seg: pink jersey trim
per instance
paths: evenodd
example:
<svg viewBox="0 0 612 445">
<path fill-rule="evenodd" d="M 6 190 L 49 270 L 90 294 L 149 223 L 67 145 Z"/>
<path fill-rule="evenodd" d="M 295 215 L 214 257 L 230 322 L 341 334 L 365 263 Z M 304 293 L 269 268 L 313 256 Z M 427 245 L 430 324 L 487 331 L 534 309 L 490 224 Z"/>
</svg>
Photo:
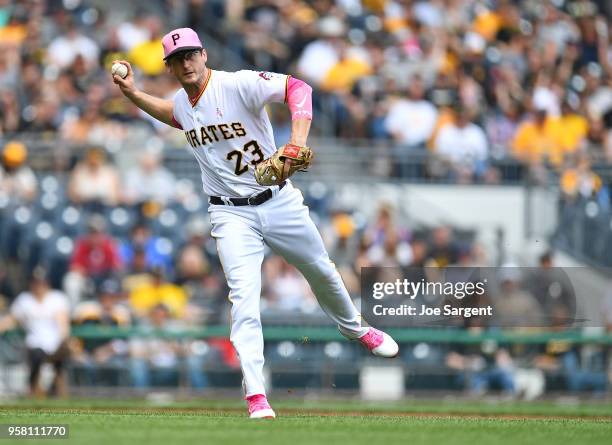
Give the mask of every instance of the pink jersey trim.
<svg viewBox="0 0 612 445">
<path fill-rule="evenodd" d="M 313 115 L 312 110 L 312 88 L 306 83 L 293 77 L 289 77 L 287 81 L 287 103 L 291 113 L 292 120 L 303 118 L 311 120 Z"/>
</svg>

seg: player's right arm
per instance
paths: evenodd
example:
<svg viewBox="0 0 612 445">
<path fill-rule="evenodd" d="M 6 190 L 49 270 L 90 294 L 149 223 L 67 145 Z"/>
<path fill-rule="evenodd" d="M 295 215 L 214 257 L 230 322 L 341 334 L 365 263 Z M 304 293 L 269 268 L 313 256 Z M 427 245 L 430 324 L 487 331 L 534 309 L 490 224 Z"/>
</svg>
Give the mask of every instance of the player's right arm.
<svg viewBox="0 0 612 445">
<path fill-rule="evenodd" d="M 121 60 L 113 61 L 113 63 L 117 62 L 125 65 L 128 69 L 128 73 L 126 77 L 122 79 L 118 74 L 113 75 L 113 82 L 118 85 L 124 95 L 139 108 L 156 119 L 169 125 L 178 128 L 178 125 L 173 116 L 174 102 L 171 100 L 159 98 L 145 93 L 137 89 L 135 85 L 133 71 L 129 63 Z"/>
</svg>

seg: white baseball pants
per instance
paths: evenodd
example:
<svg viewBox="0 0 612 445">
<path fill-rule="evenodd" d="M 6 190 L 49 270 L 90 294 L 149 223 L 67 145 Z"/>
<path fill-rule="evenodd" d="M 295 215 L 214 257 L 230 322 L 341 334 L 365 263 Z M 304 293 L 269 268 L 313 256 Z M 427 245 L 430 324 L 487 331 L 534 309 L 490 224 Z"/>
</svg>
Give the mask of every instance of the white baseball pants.
<svg viewBox="0 0 612 445">
<path fill-rule="evenodd" d="M 289 182 L 281 191 L 275 190 L 275 196 L 259 206 L 242 206 L 210 205 L 209 210 L 212 226 L 212 235 L 216 240 L 218 252 L 230 290 L 229 297 L 231 304 L 231 332 L 230 339 L 238 354 L 241 365 L 246 396 L 266 393 L 263 374 L 264 357 L 263 352 L 264 345 L 260 314 L 261 268 L 264 256 L 264 243 L 298 269 L 308 281 L 321 307 L 337 325 L 341 333 L 348 338 L 357 338 L 365 334 L 367 328 L 361 327 L 361 317 L 353 303 L 339 274 L 329 257 L 319 233 L 309 215 L 309 209 L 304 205 L 302 193 Z"/>
</svg>

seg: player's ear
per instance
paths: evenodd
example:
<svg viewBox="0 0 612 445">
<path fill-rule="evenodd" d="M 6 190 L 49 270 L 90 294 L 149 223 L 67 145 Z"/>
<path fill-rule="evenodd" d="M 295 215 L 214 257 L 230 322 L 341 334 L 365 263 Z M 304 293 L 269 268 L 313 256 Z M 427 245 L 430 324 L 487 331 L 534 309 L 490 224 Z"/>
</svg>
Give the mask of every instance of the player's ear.
<svg viewBox="0 0 612 445">
<path fill-rule="evenodd" d="M 207 61 L 207 53 L 205 49 L 202 49 L 202 55 L 204 63 L 208 62 Z"/>
</svg>

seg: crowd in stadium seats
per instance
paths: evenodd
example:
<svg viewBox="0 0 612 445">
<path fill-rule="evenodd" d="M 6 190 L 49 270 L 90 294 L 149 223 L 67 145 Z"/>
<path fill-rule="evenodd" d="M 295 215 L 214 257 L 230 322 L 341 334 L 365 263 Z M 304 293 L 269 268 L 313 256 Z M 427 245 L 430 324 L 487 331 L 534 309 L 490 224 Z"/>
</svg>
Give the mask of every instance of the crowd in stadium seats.
<svg viewBox="0 0 612 445">
<path fill-rule="evenodd" d="M 567 169 L 575 169 L 582 158 L 595 158 L 599 162 L 612 162 L 612 41 L 610 4 L 604 0 L 302 0 L 295 2 L 280 0 L 193 0 L 186 2 L 159 0 L 133 5 L 122 4 L 120 12 L 84 0 L 75 2 L 18 0 L 3 6 L 0 27 L 0 134 L 6 138 L 18 132 L 31 132 L 42 138 L 58 135 L 71 142 L 98 143 L 109 148 L 135 135 L 138 127 L 145 135 L 155 131 L 182 145 L 181 134 L 147 117 L 123 99 L 107 72 L 111 59 L 129 59 L 137 70 L 139 82 L 150 93 L 170 97 L 179 85 L 165 74 L 160 39 L 166 30 L 178 26 L 190 26 L 219 43 L 217 61 L 236 54 L 246 67 L 291 73 L 313 84 L 317 109 L 334 125 L 331 135 L 388 141 L 399 160 L 416 150 L 435 153 L 437 161 L 427 174 L 459 181 L 498 182 L 500 174 L 491 166 L 499 159 L 514 158 L 530 166 L 533 179 L 546 180 L 546 166 L 561 174 Z M 281 133 L 288 123 L 285 115 L 276 122 Z"/>
<path fill-rule="evenodd" d="M 0 257 L 3 261 L 2 284 L 15 290 L 4 294 L 11 300 L 27 286 L 27 277 L 39 264 L 53 269 L 50 274 L 52 286 L 65 291 L 73 307 L 99 293 L 100 287 L 110 279 L 116 281 L 136 317 L 146 317 L 158 303 L 166 305 L 173 317 L 198 324 L 221 310 L 218 305 L 224 305 L 226 290 L 220 264 L 205 212 L 208 205 L 204 196 L 194 191 L 183 193 L 173 173 L 162 166 L 156 153 L 143 150 L 138 165 L 122 174 L 99 146 L 93 146 L 79 154 L 74 153 L 63 171 L 35 172 L 29 165 L 27 146 L 21 142 L 11 141 L 4 146 L 0 160 Z M 462 261 L 482 264 L 487 260 L 469 237 L 457 243 L 450 228 L 442 227 L 415 233 L 403 224 L 392 204 L 383 202 L 371 221 L 365 220 L 359 209 L 334 207 L 330 196 L 313 203 L 313 209 L 326 242 L 353 295 L 359 294 L 358 271 L 363 267 L 385 266 L 389 267 L 424 266 L 431 260 L 442 267 Z M 267 306 L 284 310 L 319 310 L 308 287 L 296 270 L 274 255 L 270 255 L 264 266 L 264 294 Z"/>
</svg>

